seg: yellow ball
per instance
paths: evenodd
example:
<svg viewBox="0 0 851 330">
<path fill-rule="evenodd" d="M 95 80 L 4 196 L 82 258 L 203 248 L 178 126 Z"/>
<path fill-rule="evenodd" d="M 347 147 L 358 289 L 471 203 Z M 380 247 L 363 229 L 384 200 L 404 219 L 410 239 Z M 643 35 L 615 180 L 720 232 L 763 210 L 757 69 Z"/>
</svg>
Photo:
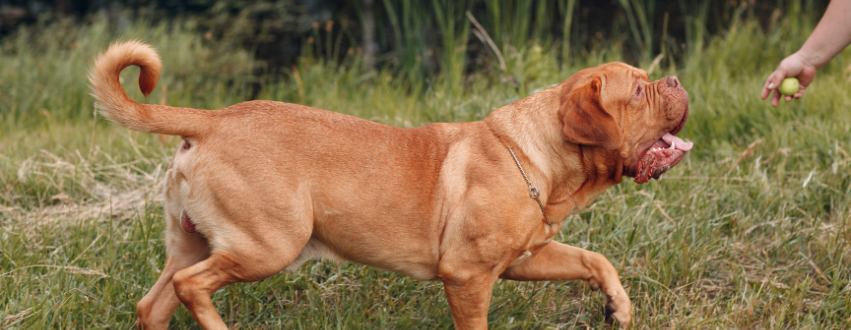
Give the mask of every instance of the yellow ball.
<svg viewBox="0 0 851 330">
<path fill-rule="evenodd" d="M 778 89 L 782 95 L 793 95 L 798 92 L 800 85 L 799 80 L 794 77 L 790 77 L 784 79 L 781 83 Z"/>
</svg>

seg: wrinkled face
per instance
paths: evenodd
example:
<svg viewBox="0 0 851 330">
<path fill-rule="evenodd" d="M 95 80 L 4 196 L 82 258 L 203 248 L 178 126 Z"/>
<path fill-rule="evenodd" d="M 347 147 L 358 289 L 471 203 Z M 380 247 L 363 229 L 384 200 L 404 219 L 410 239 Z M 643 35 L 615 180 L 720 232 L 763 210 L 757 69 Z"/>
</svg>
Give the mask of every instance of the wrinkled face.
<svg viewBox="0 0 851 330">
<path fill-rule="evenodd" d="M 600 147 L 617 152 L 624 160 L 624 175 L 635 177 L 635 183 L 648 182 L 650 178 L 657 178 L 682 160 L 686 152 L 692 148 L 692 144 L 675 136 L 684 126 L 688 113 L 688 95 L 674 75 L 654 82 L 650 81 L 646 72 L 622 63 L 610 63 L 581 71 L 566 81 L 563 94 L 564 102 L 560 113 L 563 117 L 565 138 L 570 142 Z"/>
</svg>

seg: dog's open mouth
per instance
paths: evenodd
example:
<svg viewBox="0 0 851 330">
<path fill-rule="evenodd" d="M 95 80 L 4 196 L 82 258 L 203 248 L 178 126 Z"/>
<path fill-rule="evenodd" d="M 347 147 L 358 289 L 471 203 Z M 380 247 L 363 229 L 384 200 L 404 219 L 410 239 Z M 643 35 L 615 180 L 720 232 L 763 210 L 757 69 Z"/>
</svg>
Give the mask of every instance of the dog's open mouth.
<svg viewBox="0 0 851 330">
<path fill-rule="evenodd" d="M 687 117 L 688 112 L 687 110 L 681 122 L 675 129 L 670 132 L 665 134 L 646 150 L 638 160 L 636 168 L 635 182 L 639 184 L 649 182 L 650 178 L 659 179 L 661 175 L 680 162 L 684 157 L 687 151 L 691 150 L 693 146 L 693 142 L 686 142 L 680 138 L 673 135 L 680 131 L 684 125 Z"/>
</svg>

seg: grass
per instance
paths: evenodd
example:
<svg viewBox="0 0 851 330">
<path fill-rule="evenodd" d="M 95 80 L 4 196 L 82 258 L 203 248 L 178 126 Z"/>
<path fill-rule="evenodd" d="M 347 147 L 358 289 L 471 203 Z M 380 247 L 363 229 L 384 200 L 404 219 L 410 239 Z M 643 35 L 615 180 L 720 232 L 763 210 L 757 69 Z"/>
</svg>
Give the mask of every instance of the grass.
<svg viewBox="0 0 851 330">
<path fill-rule="evenodd" d="M 178 139 L 133 132 L 94 118 L 84 76 L 93 56 L 116 37 L 141 38 L 158 48 L 164 60 L 164 76 L 149 102 L 201 108 L 220 108 L 252 97 L 299 103 L 345 113 L 396 126 L 413 127 L 436 121 L 481 120 L 492 110 L 562 80 L 581 68 L 624 58 L 618 45 L 574 51 L 585 55 L 559 62 L 559 44 L 521 47 L 505 52 L 508 72 L 483 71 L 469 74 L 460 82 L 458 72 L 422 78 L 428 82 L 414 86 L 389 70 L 361 72 L 357 53 L 338 64 L 306 56 L 285 81 L 249 75 L 255 64 L 244 50 L 217 49 L 194 30 L 190 21 L 153 25 L 139 20 L 120 32 L 97 20 L 88 25 L 44 25 L 0 40 L 0 208 L 0 325 L 3 329 L 80 328 L 127 329 L 133 327 L 135 304 L 155 282 L 164 263 L 163 224 L 159 183 Z M 604 254 L 615 264 L 635 306 L 635 329 L 841 329 L 851 327 L 851 122 L 848 66 L 851 54 L 848 49 L 822 70 L 803 99 L 774 108 L 758 98 L 763 81 L 782 57 L 798 48 L 813 26 L 782 17 L 771 31 L 745 20 L 688 52 L 678 66 L 673 60 L 654 70 L 654 79 L 676 73 L 691 96 L 691 117 L 681 136 L 697 145 L 690 155 L 661 181 L 638 186 L 629 180 L 605 192 L 592 206 L 571 216 L 556 240 Z M 228 324 L 239 329 L 293 328 L 316 329 L 450 329 L 452 322 L 440 282 L 424 282 L 354 264 L 310 262 L 294 273 L 283 273 L 259 282 L 230 285 L 213 295 L 218 310 Z M 580 282 L 500 283 L 495 288 L 490 314 L 491 329 L 562 329 L 603 327 L 602 297 Z M 182 306 L 171 321 L 175 328 L 198 328 Z M 129 94 L 142 102 L 132 69 L 122 75 Z M 461 60 L 453 53 L 442 58 L 454 64 Z M 446 15 L 464 15 L 461 7 Z M 449 47 L 458 35 L 443 41 Z"/>
</svg>

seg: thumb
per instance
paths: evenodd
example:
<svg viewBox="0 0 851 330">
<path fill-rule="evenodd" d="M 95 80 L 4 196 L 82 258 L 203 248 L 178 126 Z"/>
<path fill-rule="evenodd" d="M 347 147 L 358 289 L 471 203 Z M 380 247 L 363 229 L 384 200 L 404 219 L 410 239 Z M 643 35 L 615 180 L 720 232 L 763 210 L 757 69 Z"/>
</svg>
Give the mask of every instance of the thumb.
<svg viewBox="0 0 851 330">
<path fill-rule="evenodd" d="M 762 100 L 766 99 L 770 94 L 770 92 L 778 87 L 780 83 L 786 76 L 786 72 L 785 68 L 779 67 L 776 71 L 772 73 L 766 81 L 762 93 Z"/>
<path fill-rule="evenodd" d="M 783 66 L 779 67 L 771 74 L 766 83 L 766 87 L 769 89 L 774 89 L 778 87 L 784 78 L 785 79 L 787 76 L 787 70 Z"/>
</svg>

